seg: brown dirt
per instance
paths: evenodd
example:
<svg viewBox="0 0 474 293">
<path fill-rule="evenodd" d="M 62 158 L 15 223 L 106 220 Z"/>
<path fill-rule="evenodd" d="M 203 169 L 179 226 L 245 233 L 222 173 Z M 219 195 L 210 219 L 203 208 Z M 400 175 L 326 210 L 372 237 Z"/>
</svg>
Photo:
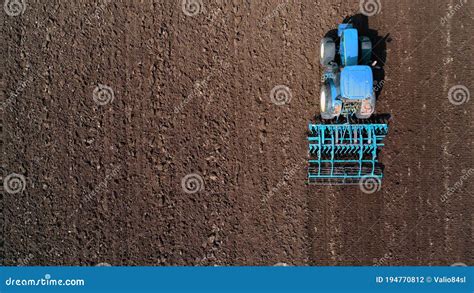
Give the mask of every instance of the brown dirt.
<svg viewBox="0 0 474 293">
<path fill-rule="evenodd" d="M 359 1 L 203 1 L 204 11 L 192 17 L 184 14 L 179 1 L 84 1 L 29 1 L 22 16 L 9 16 L 2 10 L 2 83 L 3 177 L 15 172 L 26 177 L 26 188 L 18 194 L 2 193 L 1 207 L 3 226 L 1 256 L 3 265 L 93 265 L 105 262 L 114 265 L 271 265 L 280 262 L 296 265 L 448 265 L 458 262 L 474 265 L 473 179 L 461 180 L 462 171 L 473 170 L 473 101 L 454 107 L 447 98 L 450 87 L 461 84 L 473 91 L 472 47 L 472 0 L 441 24 L 441 20 L 458 1 L 381 1 L 380 13 L 369 19 L 370 28 L 392 36 L 386 47 L 385 83 L 377 107 L 378 112 L 393 115 L 381 160 L 386 165 L 383 189 L 371 195 L 362 193 L 357 186 L 309 186 L 305 185 L 306 125 L 317 114 L 320 72 L 317 59 L 320 38 L 344 19 L 359 12 Z M 270 91 L 277 85 L 287 85 L 293 95 L 290 103 L 279 107 L 270 101 Z M 112 87 L 115 99 L 102 107 L 93 100 L 93 91 L 100 83 Z M 203 189 L 193 194 L 184 192 L 180 180 L 193 172 L 203 178 Z M 441 197 L 460 180 L 462 184 L 444 201 Z"/>
</svg>

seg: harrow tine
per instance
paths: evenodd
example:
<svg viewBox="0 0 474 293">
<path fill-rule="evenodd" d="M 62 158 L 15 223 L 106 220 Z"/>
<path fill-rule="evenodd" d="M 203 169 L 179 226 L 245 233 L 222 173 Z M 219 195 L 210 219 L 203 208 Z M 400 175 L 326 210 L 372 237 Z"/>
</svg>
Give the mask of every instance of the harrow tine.
<svg viewBox="0 0 474 293">
<path fill-rule="evenodd" d="M 309 127 L 312 132 L 312 136 L 308 137 L 311 159 L 308 174 L 308 180 L 312 183 L 320 183 L 328 181 L 333 182 L 340 180 L 346 183 L 350 181 L 359 181 L 363 176 L 383 177 L 382 169 L 377 159 L 377 153 L 383 145 L 383 142 L 389 126 L 382 124 L 331 124 L 327 125 L 321 124 L 310 124 Z"/>
</svg>

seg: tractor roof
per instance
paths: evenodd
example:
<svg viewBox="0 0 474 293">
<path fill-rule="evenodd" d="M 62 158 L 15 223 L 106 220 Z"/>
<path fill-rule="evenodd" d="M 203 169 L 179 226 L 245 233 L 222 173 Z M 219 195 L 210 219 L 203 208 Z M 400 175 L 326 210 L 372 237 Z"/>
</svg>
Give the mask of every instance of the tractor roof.
<svg viewBox="0 0 474 293">
<path fill-rule="evenodd" d="M 369 66 L 361 65 L 354 66 L 348 66 L 343 69 L 341 75 L 341 97 L 348 99 L 365 99 L 373 95 L 373 77 L 372 70 Z"/>
</svg>

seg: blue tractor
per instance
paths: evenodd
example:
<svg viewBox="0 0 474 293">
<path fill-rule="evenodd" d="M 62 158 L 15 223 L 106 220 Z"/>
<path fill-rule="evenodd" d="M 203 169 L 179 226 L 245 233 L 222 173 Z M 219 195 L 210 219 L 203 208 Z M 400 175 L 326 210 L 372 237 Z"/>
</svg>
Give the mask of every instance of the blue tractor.
<svg viewBox="0 0 474 293">
<path fill-rule="evenodd" d="M 383 140 L 388 131 L 388 125 L 384 123 L 374 123 L 371 119 L 375 110 L 376 99 L 374 91 L 374 83 L 372 61 L 372 44 L 370 38 L 363 36 L 359 36 L 358 30 L 349 23 L 339 24 L 336 38 L 326 37 L 321 40 L 320 55 L 320 62 L 323 68 L 322 83 L 320 97 L 321 123 L 310 123 L 308 140 L 310 157 L 308 172 L 308 182 L 318 184 L 349 184 L 358 183 L 365 178 L 369 177 L 381 181 L 383 174 L 383 166 L 377 161 L 378 153 L 383 144 Z"/>
</svg>

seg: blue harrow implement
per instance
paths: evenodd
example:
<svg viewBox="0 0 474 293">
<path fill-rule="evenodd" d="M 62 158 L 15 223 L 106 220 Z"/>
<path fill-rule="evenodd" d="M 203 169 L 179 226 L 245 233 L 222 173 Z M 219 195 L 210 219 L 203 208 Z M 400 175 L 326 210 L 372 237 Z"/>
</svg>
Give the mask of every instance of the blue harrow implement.
<svg viewBox="0 0 474 293">
<path fill-rule="evenodd" d="M 373 116 L 376 101 L 373 86 L 374 85 L 371 60 L 372 46 L 370 38 L 358 35 L 358 31 L 349 24 L 341 24 L 338 28 L 338 37 L 335 39 L 327 37 L 321 41 L 320 63 L 324 68 L 320 99 L 321 115 L 321 123 L 314 124 L 310 122 L 308 139 L 310 156 L 308 171 L 308 183 L 313 184 L 357 184 L 367 177 L 373 178 L 380 182 L 383 176 L 383 167 L 378 160 L 378 154 L 388 131 L 388 125 L 384 123 L 375 123 L 369 120 Z"/>
</svg>

